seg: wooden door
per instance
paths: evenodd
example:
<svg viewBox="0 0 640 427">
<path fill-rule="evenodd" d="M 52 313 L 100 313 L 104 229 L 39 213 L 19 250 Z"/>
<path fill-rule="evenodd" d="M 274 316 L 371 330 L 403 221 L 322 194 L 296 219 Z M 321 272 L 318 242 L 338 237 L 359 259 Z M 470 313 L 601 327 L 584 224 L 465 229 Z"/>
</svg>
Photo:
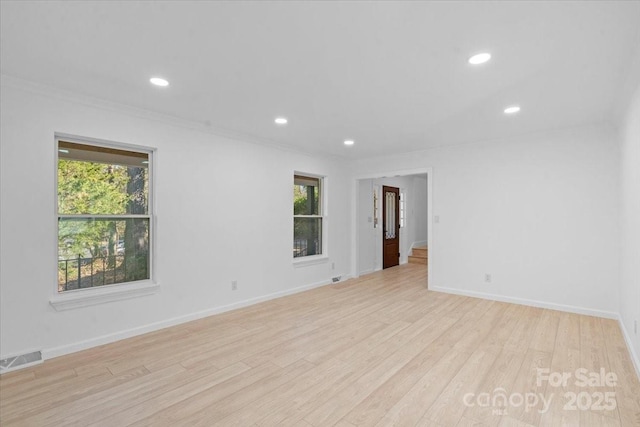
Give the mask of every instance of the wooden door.
<svg viewBox="0 0 640 427">
<path fill-rule="evenodd" d="M 400 252 L 399 235 L 400 230 L 399 217 L 399 204 L 400 192 L 399 188 L 383 186 L 383 194 L 382 198 L 383 204 L 383 216 L 382 220 L 383 224 L 383 269 L 399 265 Z"/>
</svg>

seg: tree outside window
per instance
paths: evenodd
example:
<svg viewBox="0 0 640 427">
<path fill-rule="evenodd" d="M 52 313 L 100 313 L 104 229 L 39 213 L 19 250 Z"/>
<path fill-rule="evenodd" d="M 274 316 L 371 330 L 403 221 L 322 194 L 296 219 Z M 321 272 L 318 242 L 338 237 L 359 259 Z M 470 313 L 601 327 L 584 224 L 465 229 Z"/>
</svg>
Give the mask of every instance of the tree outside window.
<svg viewBox="0 0 640 427">
<path fill-rule="evenodd" d="M 322 233 L 323 219 L 321 202 L 322 204 L 322 178 L 302 175 L 294 175 L 294 185 L 293 189 L 294 203 L 294 230 L 293 257 L 295 258 L 322 254 Z"/>
<path fill-rule="evenodd" d="M 150 157 L 148 152 L 139 152 L 58 139 L 58 292 L 150 279 L 150 252 L 149 165 Z"/>
</svg>

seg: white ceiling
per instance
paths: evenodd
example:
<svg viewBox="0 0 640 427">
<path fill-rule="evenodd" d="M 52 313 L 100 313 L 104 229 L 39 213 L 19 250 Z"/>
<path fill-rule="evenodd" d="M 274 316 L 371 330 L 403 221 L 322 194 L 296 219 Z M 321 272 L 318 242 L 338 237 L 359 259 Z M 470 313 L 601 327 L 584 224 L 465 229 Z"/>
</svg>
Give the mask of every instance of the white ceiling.
<svg viewBox="0 0 640 427">
<path fill-rule="evenodd" d="M 1 2 L 1 73 L 10 76 L 211 125 L 218 129 L 315 152 L 358 158 L 423 149 L 428 147 L 485 140 L 610 120 L 618 102 L 622 101 L 640 40 L 640 2 L 625 1 L 545 2 L 95 2 Z M 491 51 L 494 60 L 475 68 L 466 63 L 470 54 Z M 163 76 L 172 83 L 166 90 L 151 86 L 147 80 L 153 75 Z M 505 105 L 519 103 L 523 112 L 510 118 L 502 113 Z M 280 114 L 289 118 L 287 127 L 274 126 L 273 119 Z M 344 138 L 356 139 L 354 147 L 344 147 Z"/>
</svg>

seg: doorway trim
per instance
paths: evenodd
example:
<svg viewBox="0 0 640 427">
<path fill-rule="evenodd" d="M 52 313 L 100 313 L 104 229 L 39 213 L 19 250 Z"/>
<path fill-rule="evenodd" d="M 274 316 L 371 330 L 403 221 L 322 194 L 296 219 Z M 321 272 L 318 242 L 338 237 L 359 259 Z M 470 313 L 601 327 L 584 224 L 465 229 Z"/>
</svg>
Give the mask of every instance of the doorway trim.
<svg viewBox="0 0 640 427">
<path fill-rule="evenodd" d="M 413 175 L 427 175 L 427 242 L 429 253 L 427 275 L 427 287 L 432 289 L 435 285 L 432 280 L 433 274 L 433 269 L 437 267 L 437 258 L 434 257 L 434 241 L 433 236 L 434 232 L 433 225 L 433 167 L 425 167 L 427 168 L 408 169 L 387 171 L 355 175 L 352 179 L 352 199 L 353 203 L 351 211 L 351 277 L 359 277 L 359 244 L 360 236 L 358 224 L 358 212 L 359 188 L 358 181 L 366 179 L 374 179 Z"/>
</svg>

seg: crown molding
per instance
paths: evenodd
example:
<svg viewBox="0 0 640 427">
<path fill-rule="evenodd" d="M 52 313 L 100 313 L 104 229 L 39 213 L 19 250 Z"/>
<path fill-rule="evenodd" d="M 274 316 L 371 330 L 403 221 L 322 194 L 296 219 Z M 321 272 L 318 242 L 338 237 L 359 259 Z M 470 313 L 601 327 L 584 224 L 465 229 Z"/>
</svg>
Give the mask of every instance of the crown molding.
<svg viewBox="0 0 640 427">
<path fill-rule="evenodd" d="M 306 150 L 266 138 L 214 126 L 208 121 L 201 122 L 133 106 L 126 104 L 110 101 L 101 98 L 90 96 L 5 74 L 0 74 L 0 85 L 26 91 L 38 95 L 117 113 L 140 119 L 158 122 L 180 128 L 192 130 L 229 139 L 268 147 L 282 151 L 312 157 L 320 157 L 328 159 L 348 162 L 351 160 L 346 157 L 326 153 L 316 150 Z"/>
<path fill-rule="evenodd" d="M 558 127 L 521 133 L 512 136 L 482 139 L 440 144 L 419 149 L 391 154 L 383 154 L 364 157 L 353 160 L 355 164 L 383 159 L 395 158 L 405 156 L 415 156 L 424 155 L 439 150 L 444 150 L 505 144 L 513 145 L 513 144 L 530 142 L 548 136 L 557 136 L 577 131 L 588 130 L 601 130 L 615 135 L 617 131 L 616 124 L 607 118 L 595 121 L 590 121 L 564 127 Z"/>
</svg>

